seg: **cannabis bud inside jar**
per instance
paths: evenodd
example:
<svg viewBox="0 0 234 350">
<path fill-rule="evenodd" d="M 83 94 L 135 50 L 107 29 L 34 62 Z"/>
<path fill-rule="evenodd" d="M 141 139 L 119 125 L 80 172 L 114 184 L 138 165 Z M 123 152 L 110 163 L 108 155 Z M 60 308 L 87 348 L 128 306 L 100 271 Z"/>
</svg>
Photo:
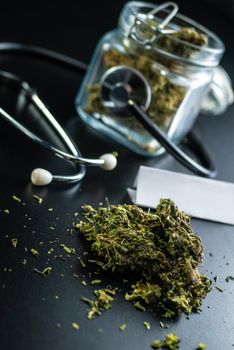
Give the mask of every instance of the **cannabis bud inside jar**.
<svg viewBox="0 0 234 350">
<path fill-rule="evenodd" d="M 167 133 L 174 142 L 178 143 L 191 128 L 200 110 L 202 101 L 212 82 L 214 67 L 217 66 L 224 50 L 222 42 L 211 32 L 192 20 L 175 12 L 169 21 L 164 22 L 172 10 L 167 2 L 163 8 L 154 4 L 139 2 L 128 2 L 120 15 L 118 28 L 108 33 L 103 37 L 98 46 L 76 101 L 78 112 L 82 119 L 96 129 L 107 134 L 119 142 L 136 152 L 145 155 L 156 155 L 163 151 L 157 142 L 141 125 L 133 116 L 122 117 L 115 115 L 103 106 L 101 91 L 101 80 L 105 72 L 110 68 L 118 66 L 126 66 L 138 71 L 144 78 L 147 83 L 151 93 L 151 101 L 146 111 L 150 118 Z"/>
</svg>

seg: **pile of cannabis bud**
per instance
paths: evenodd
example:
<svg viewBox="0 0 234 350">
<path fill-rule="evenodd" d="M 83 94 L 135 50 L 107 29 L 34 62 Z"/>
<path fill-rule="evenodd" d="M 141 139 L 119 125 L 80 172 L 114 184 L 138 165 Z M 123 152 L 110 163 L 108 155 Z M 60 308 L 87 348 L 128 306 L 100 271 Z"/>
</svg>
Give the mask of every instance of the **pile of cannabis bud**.
<svg viewBox="0 0 234 350">
<path fill-rule="evenodd" d="M 120 65 L 128 66 L 137 70 L 143 74 L 150 86 L 152 95 L 150 105 L 147 112 L 153 121 L 159 126 L 163 128 L 167 128 L 185 96 L 186 92 L 186 88 L 175 83 L 168 78 L 165 74 L 161 74 L 162 64 L 166 70 L 174 72 L 178 75 L 177 68 L 178 63 L 176 60 L 168 59 L 153 50 L 147 50 L 133 42 L 129 46 L 124 48 L 124 51 L 117 48 L 112 48 L 104 51 L 102 59 L 103 70 Z M 189 58 L 197 53 L 197 47 L 201 47 L 207 45 L 207 37 L 193 28 L 188 27 L 184 27 L 177 32 L 170 35 L 159 35 L 155 42 L 154 47 L 184 58 Z M 92 114 L 99 113 L 102 115 L 109 115 L 109 113 L 103 105 L 101 95 L 101 84 L 98 82 L 88 86 L 88 96 L 85 108 L 86 113 Z M 134 118 L 129 117 L 119 121 L 128 127 L 137 131 L 142 130 L 142 125 Z M 145 24 L 141 30 L 143 38 L 147 38 L 147 34 L 151 36 L 155 33 L 149 32 L 149 28 L 157 26 L 151 23 L 150 26 Z M 118 43 L 123 46 L 122 42 Z"/>
<path fill-rule="evenodd" d="M 188 314 L 199 309 L 203 299 L 210 290 L 210 282 L 206 276 L 198 272 L 197 268 L 203 257 L 203 247 L 200 239 L 192 230 L 189 216 L 184 212 L 180 212 L 175 204 L 169 199 L 161 199 L 160 203 L 156 208 L 155 212 L 145 212 L 136 205 L 112 205 L 106 208 L 102 206 L 96 210 L 89 205 L 84 206 L 84 215 L 85 221 L 81 221 L 76 225 L 89 243 L 91 250 L 95 255 L 99 266 L 104 270 L 122 273 L 132 273 L 135 279 L 131 288 L 125 296 L 125 300 L 141 303 L 145 306 L 149 305 L 163 316 L 169 318 L 177 316 L 184 312 Z"/>
</svg>

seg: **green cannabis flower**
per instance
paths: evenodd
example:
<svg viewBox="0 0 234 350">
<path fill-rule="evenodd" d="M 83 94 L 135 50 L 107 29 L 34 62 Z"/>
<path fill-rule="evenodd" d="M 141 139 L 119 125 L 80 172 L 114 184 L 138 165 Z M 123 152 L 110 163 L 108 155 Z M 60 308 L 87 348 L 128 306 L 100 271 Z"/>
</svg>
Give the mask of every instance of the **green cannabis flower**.
<svg viewBox="0 0 234 350">
<path fill-rule="evenodd" d="M 85 221 L 80 221 L 76 226 L 91 245 L 91 249 L 97 257 L 98 265 L 104 270 L 117 271 L 123 273 L 134 271 L 135 281 L 130 291 L 126 294 L 125 299 L 134 302 L 139 301 L 154 308 L 167 318 L 177 316 L 184 312 L 188 314 L 200 308 L 202 300 L 210 289 L 210 282 L 205 275 L 199 274 L 197 267 L 202 260 L 203 254 L 203 247 L 200 239 L 192 230 L 189 216 L 184 212 L 180 212 L 175 204 L 169 199 L 162 199 L 154 212 L 145 212 L 136 205 L 113 205 L 107 208 L 101 207 L 96 210 L 89 205 L 84 206 L 84 213 Z"/>
<path fill-rule="evenodd" d="M 163 341 L 158 340 L 154 340 L 151 345 L 152 348 L 155 349 L 160 349 L 175 350 L 179 349 L 180 340 L 175 333 L 171 333 L 167 335 Z"/>
<path fill-rule="evenodd" d="M 170 35 L 158 34 L 156 40 L 152 45 L 152 49 L 148 50 L 130 39 L 129 45 L 124 48 L 124 52 L 116 48 L 107 50 L 103 52 L 102 62 L 104 71 L 109 68 L 121 65 L 127 66 L 135 69 L 142 73 L 149 84 L 152 93 L 150 105 L 147 112 L 153 121 L 159 126 L 163 128 L 167 128 L 185 96 L 186 90 L 184 87 L 174 83 L 166 76 L 165 71 L 170 70 L 177 72 L 178 62 L 174 59 L 167 58 L 157 52 L 158 48 L 159 49 L 179 57 L 187 58 L 191 58 L 198 52 L 198 48 L 207 45 L 207 38 L 205 34 L 199 32 L 191 27 L 185 27 Z M 101 95 L 101 86 L 99 82 L 88 86 L 88 96 L 85 108 L 86 113 L 92 114 L 97 113 L 105 115 L 109 115 L 109 113 L 103 105 Z M 150 19 L 150 23 L 141 23 L 137 29 L 140 30 L 142 38 L 146 39 L 155 36 L 155 29 L 158 25 L 154 19 Z M 134 118 L 124 118 L 125 125 L 138 131 L 142 129 L 142 125 Z M 118 43 L 123 46 L 123 42 Z M 161 71 L 165 72 L 162 75 Z"/>
<path fill-rule="evenodd" d="M 155 65 L 153 63 L 152 58 L 138 52 L 129 54 L 120 52 L 115 49 L 111 49 L 103 53 L 103 64 L 105 70 L 118 65 L 125 65 L 134 68 L 143 74 L 149 83 L 152 92 L 151 103 L 147 111 L 149 115 L 155 123 L 162 127 L 168 127 L 172 117 L 182 101 L 186 92 L 184 87 L 176 85 L 170 81 L 167 77 L 161 75 L 159 70 L 155 69 Z M 91 115 L 93 113 L 108 114 L 108 113 L 102 103 L 101 92 L 101 86 L 98 82 L 88 87 L 88 100 L 84 110 Z M 129 127 L 133 127 L 137 130 L 143 129 L 142 128 L 141 124 L 134 119 L 136 118 L 127 118 L 125 123 L 128 123 Z"/>
</svg>

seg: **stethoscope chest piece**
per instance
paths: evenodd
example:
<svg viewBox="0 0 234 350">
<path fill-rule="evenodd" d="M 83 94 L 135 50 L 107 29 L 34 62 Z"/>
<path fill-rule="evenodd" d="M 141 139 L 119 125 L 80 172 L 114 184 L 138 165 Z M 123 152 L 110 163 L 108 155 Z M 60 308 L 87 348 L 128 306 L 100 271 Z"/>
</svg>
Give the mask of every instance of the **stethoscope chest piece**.
<svg viewBox="0 0 234 350">
<path fill-rule="evenodd" d="M 100 81 L 101 85 L 101 90 L 102 102 L 105 107 L 112 113 L 116 115 L 125 116 L 131 116 L 132 112 L 128 109 L 129 101 L 130 99 L 136 102 L 142 109 L 146 111 L 150 105 L 151 99 L 151 90 L 146 80 L 142 74 L 138 71 L 134 69 L 124 66 L 117 66 L 112 68 L 111 68 L 104 73 Z"/>
<path fill-rule="evenodd" d="M 197 152 L 204 165 L 204 166 L 196 162 L 173 143 L 170 139 L 152 120 L 146 113 L 151 101 L 151 90 L 149 84 L 141 73 L 134 69 L 124 66 L 117 66 L 106 70 L 100 80 L 101 86 L 101 92 L 102 102 L 105 107 L 110 113 L 121 117 L 134 116 L 141 124 L 159 143 L 164 148 L 178 161 L 187 168 L 201 176 L 210 177 L 214 177 L 216 174 L 216 170 L 208 154 L 205 150 L 202 145 L 197 142 Z"/>
</svg>

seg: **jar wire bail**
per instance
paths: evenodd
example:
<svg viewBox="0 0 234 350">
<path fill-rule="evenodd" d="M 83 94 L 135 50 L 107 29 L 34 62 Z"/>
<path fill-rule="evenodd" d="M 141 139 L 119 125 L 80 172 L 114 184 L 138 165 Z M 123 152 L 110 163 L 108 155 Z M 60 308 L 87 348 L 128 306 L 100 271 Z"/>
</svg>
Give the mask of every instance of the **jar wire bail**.
<svg viewBox="0 0 234 350">
<path fill-rule="evenodd" d="M 161 5 L 156 7 L 147 14 L 144 19 L 139 16 L 139 13 L 136 17 L 134 23 L 130 29 L 129 33 L 129 37 L 137 41 L 141 44 L 146 45 L 152 44 L 157 38 L 157 34 L 172 34 L 178 31 L 174 29 L 165 28 L 169 23 L 176 15 L 179 9 L 178 5 L 173 2 L 166 2 Z M 153 20 L 157 14 L 163 11 L 169 12 L 167 15 L 158 25 L 156 20 L 155 23 L 150 22 L 150 20 Z M 145 35 L 140 35 L 145 33 L 145 27 L 148 29 L 151 36 L 145 39 Z M 141 28 L 142 24 L 144 27 L 144 33 L 141 33 Z"/>
</svg>

